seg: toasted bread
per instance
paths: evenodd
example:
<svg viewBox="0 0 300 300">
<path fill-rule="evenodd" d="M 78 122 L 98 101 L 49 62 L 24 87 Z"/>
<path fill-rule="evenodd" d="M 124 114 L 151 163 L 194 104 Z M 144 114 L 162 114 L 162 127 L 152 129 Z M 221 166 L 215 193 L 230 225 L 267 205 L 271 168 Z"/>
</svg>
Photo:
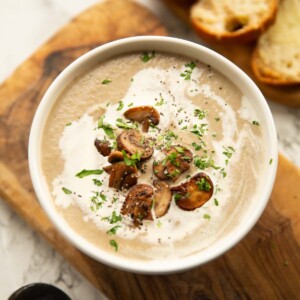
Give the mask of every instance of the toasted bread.
<svg viewBox="0 0 300 300">
<path fill-rule="evenodd" d="M 194 27 L 201 37 L 211 40 L 242 42 L 254 40 L 274 22 L 278 6 L 278 0 L 200 0 L 191 7 L 191 20 Z"/>
<path fill-rule="evenodd" d="M 283 85 L 300 84 L 300 0 L 282 0 L 280 4 L 276 21 L 259 39 L 252 57 L 252 68 L 254 73 L 259 80 L 265 83 L 276 85 Z"/>
</svg>

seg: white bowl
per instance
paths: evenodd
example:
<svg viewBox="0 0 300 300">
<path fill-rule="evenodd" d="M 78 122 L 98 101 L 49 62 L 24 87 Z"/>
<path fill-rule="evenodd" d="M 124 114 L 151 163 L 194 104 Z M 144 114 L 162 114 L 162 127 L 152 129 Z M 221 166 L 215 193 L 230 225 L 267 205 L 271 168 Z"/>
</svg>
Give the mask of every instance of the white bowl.
<svg viewBox="0 0 300 300">
<path fill-rule="evenodd" d="M 272 116 L 268 106 L 261 92 L 250 78 L 241 70 L 227 59 L 207 48 L 191 42 L 175 38 L 151 36 L 140 36 L 115 41 L 99 47 L 87 53 L 68 66 L 54 81 L 45 94 L 36 112 L 30 133 L 29 148 L 29 160 L 30 172 L 34 188 L 41 205 L 53 224 L 62 235 L 76 247 L 86 254 L 103 263 L 120 269 L 140 273 L 154 274 L 181 271 L 203 264 L 221 255 L 239 242 L 253 227 L 261 215 L 268 201 L 274 182 L 276 173 L 278 153 L 277 146 L 277 135 Z M 222 240 L 218 241 L 200 253 L 189 257 L 163 262 L 133 261 L 102 250 L 89 243 L 84 237 L 76 233 L 56 211 L 41 166 L 41 144 L 43 131 L 48 114 L 58 97 L 67 85 L 76 77 L 92 67 L 98 62 L 119 54 L 134 51 L 143 51 L 146 50 L 153 50 L 185 55 L 206 63 L 232 80 L 253 104 L 260 122 L 264 129 L 268 147 L 266 155 L 273 158 L 273 162 L 267 170 L 263 189 L 259 197 L 253 199 L 256 203 L 251 206 L 251 210 L 236 228 Z"/>
</svg>

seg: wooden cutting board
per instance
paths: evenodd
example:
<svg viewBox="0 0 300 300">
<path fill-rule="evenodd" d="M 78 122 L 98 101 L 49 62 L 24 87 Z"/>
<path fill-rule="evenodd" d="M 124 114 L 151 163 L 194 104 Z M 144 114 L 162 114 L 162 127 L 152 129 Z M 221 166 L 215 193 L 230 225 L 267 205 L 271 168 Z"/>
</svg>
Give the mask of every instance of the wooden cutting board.
<svg viewBox="0 0 300 300">
<path fill-rule="evenodd" d="M 255 47 L 255 42 L 248 44 L 225 43 L 219 42 L 206 41 L 205 43 L 208 43 L 211 48 L 223 55 L 232 61 L 242 69 L 254 80 L 261 90 L 266 98 L 279 103 L 290 106 L 295 107 L 300 107 L 300 85 L 293 86 L 287 87 L 277 87 L 265 84 L 258 81 L 254 75 L 251 66 L 251 59 L 254 47 Z M 189 17 L 190 15 L 190 6 L 197 0 L 163 0 L 170 9 L 181 19 L 192 27 Z"/>
<path fill-rule="evenodd" d="M 0 196 L 23 218 L 36 230 L 81 273 L 110 299 L 296 299 L 300 294 L 300 184 L 300 171 L 282 156 L 280 156 L 278 174 L 274 190 L 267 208 L 255 228 L 236 246 L 221 257 L 205 265 L 180 274 L 154 276 L 138 275 L 114 269 L 97 262 L 83 254 L 68 243 L 53 227 L 36 200 L 29 176 L 27 156 L 28 137 L 31 123 L 36 108 L 47 88 L 62 69 L 80 55 L 96 46 L 118 38 L 134 35 L 167 35 L 166 31 L 162 25 L 147 9 L 126 0 L 112 0 L 94 6 L 69 23 L 19 67 L 0 87 Z"/>
</svg>

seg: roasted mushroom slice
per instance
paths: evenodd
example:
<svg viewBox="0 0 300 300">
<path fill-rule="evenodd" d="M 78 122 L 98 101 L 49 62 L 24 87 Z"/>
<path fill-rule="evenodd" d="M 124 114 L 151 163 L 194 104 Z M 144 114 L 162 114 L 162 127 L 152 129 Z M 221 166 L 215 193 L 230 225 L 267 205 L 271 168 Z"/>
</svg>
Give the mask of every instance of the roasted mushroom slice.
<svg viewBox="0 0 300 300">
<path fill-rule="evenodd" d="M 172 195 L 169 184 L 165 182 L 157 180 L 153 180 L 153 184 L 155 188 L 154 205 L 154 211 L 157 218 L 164 216 L 167 212 L 170 206 Z"/>
<path fill-rule="evenodd" d="M 100 154 L 104 156 L 108 156 L 111 152 L 111 149 L 109 141 L 105 140 L 103 140 L 95 139 L 94 144 Z"/>
<path fill-rule="evenodd" d="M 148 159 L 153 155 L 153 151 L 154 151 L 152 147 L 150 147 L 149 143 L 138 131 L 134 130 L 126 130 L 121 133 L 117 138 L 117 146 L 119 150 L 124 150 L 131 155 L 138 153 L 141 157 L 141 160 L 144 160 Z"/>
<path fill-rule="evenodd" d="M 109 187 L 113 187 L 119 190 L 122 189 L 127 189 L 136 184 L 137 182 L 138 176 L 138 172 L 136 167 L 134 166 L 128 166 L 123 162 L 118 162 L 113 164 L 110 172 L 109 183 Z"/>
<path fill-rule="evenodd" d="M 113 166 L 114 165 L 109 164 L 111 165 L 104 166 L 103 169 L 107 174 L 111 174 L 111 173 Z"/>
<path fill-rule="evenodd" d="M 181 209 L 189 211 L 200 207 L 211 198 L 214 189 L 213 184 L 209 176 L 201 172 L 192 177 L 190 180 L 176 187 L 172 187 L 171 190 L 174 197 L 176 203 Z"/>
<path fill-rule="evenodd" d="M 137 106 L 139 107 L 135 107 L 131 108 L 124 112 L 124 116 L 128 119 L 132 121 L 136 121 L 142 124 L 142 128 L 143 132 L 148 132 L 148 131 L 150 124 L 156 125 L 159 123 L 160 117 L 160 116 L 157 110 L 152 106 Z"/>
<path fill-rule="evenodd" d="M 136 226 L 140 226 L 144 220 L 152 220 L 151 209 L 154 192 L 153 188 L 147 184 L 137 184 L 129 190 L 128 194 L 124 202 L 121 210 L 121 214 L 126 215 L 130 215 L 133 220 L 133 224 Z"/>
<path fill-rule="evenodd" d="M 119 162 L 124 160 L 123 155 L 121 151 L 112 151 L 108 157 L 108 162 L 110 163 L 114 163 Z"/>
<path fill-rule="evenodd" d="M 163 149 L 162 151 L 165 155 L 164 159 L 157 161 L 155 160 L 153 164 L 153 170 L 156 177 L 162 180 L 166 180 L 171 179 L 174 183 L 178 178 L 179 176 L 190 168 L 190 163 L 192 162 L 193 156 L 191 151 L 183 146 L 178 145 L 176 146 L 172 146 L 168 148 Z"/>
</svg>

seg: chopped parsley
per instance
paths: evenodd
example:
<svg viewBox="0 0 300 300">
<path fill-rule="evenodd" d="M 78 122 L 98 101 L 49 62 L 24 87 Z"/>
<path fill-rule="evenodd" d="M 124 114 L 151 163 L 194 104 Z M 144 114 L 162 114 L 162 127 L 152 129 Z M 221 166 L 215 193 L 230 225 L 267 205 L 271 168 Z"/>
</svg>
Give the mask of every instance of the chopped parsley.
<svg viewBox="0 0 300 300">
<path fill-rule="evenodd" d="M 161 105 L 165 104 L 164 100 L 161 94 L 160 95 L 160 101 L 156 101 L 155 106 L 163 106 Z"/>
<path fill-rule="evenodd" d="M 145 63 L 149 62 L 151 59 L 155 57 L 155 51 L 150 52 L 150 53 L 145 51 L 145 53 L 144 51 L 140 57 L 141 60 Z"/>
<path fill-rule="evenodd" d="M 196 151 L 198 151 L 202 149 L 202 146 L 194 142 L 193 141 L 192 145 Z"/>
<path fill-rule="evenodd" d="M 193 125 L 193 129 L 189 132 L 191 132 L 196 135 L 200 138 L 200 137 L 204 137 L 203 136 L 208 129 L 206 128 L 208 125 L 209 124 L 204 124 L 196 125 L 197 124 Z"/>
<path fill-rule="evenodd" d="M 211 218 L 212 217 L 208 214 L 204 214 L 203 217 L 205 219 L 210 220 Z"/>
<path fill-rule="evenodd" d="M 215 121 L 219 122 L 220 120 L 220 118 L 218 117 L 213 118 L 215 119 Z"/>
<path fill-rule="evenodd" d="M 111 80 L 107 79 L 104 79 L 102 82 L 103 86 L 104 85 L 111 83 Z"/>
<path fill-rule="evenodd" d="M 175 202 L 181 199 L 182 197 L 182 195 L 180 194 L 175 194 L 174 197 Z"/>
<path fill-rule="evenodd" d="M 117 225 L 113 227 L 106 232 L 107 234 L 112 235 L 116 235 L 116 233 L 118 229 L 119 228 L 122 226 Z"/>
<path fill-rule="evenodd" d="M 101 192 L 102 193 L 98 192 L 93 192 L 94 194 L 95 195 L 90 198 L 90 199 L 92 203 L 92 205 L 90 207 L 91 210 L 93 211 L 97 210 L 102 207 L 103 203 L 107 200 L 105 195 Z"/>
<path fill-rule="evenodd" d="M 93 179 L 94 184 L 97 186 L 102 186 L 103 182 L 97 179 Z"/>
<path fill-rule="evenodd" d="M 211 189 L 212 188 L 210 184 L 207 180 L 207 179 L 203 177 L 198 181 L 197 180 L 196 184 L 198 187 L 198 189 L 206 192 L 209 192 Z"/>
<path fill-rule="evenodd" d="M 112 139 L 115 138 L 113 129 L 111 125 L 109 124 L 105 124 L 104 121 L 104 116 L 101 116 L 98 120 L 98 129 L 103 129 L 105 133 L 108 137 Z"/>
<path fill-rule="evenodd" d="M 109 241 L 111 246 L 116 250 L 114 251 L 118 251 L 118 245 L 116 241 L 112 239 L 112 240 Z"/>
<path fill-rule="evenodd" d="M 137 153 L 132 154 L 131 156 L 127 155 L 127 153 L 123 150 L 122 149 L 122 153 L 124 160 L 125 164 L 128 166 L 135 166 L 137 162 L 139 162 L 141 159 L 141 154 Z"/>
<path fill-rule="evenodd" d="M 194 112 L 194 116 L 199 117 L 197 118 L 201 120 L 203 119 L 207 116 L 206 115 L 207 112 L 203 110 L 197 109 L 195 109 Z"/>
<path fill-rule="evenodd" d="M 221 168 L 214 165 L 214 162 L 212 158 L 205 157 L 201 157 L 197 155 L 195 156 L 194 157 L 194 165 L 201 170 L 203 170 L 207 168 L 211 167 L 217 170 L 217 169 Z"/>
<path fill-rule="evenodd" d="M 235 152 L 234 148 L 229 146 L 228 147 L 224 147 L 223 145 L 223 149 L 224 149 L 223 153 L 227 158 L 231 158 L 233 153 L 234 152 Z"/>
<path fill-rule="evenodd" d="M 252 124 L 258 126 L 260 125 L 259 122 L 254 120 L 253 122 L 252 120 Z"/>
<path fill-rule="evenodd" d="M 184 77 L 184 80 L 190 80 L 191 78 L 192 73 L 195 67 L 196 67 L 196 63 L 192 61 L 189 63 L 185 64 L 186 69 L 179 75 L 182 77 Z"/>
<path fill-rule="evenodd" d="M 269 162 L 270 166 L 272 164 L 273 160 L 273 158 L 271 158 Z"/>
<path fill-rule="evenodd" d="M 73 123 L 69 122 L 66 124 L 65 125 L 65 126 L 69 126 Z"/>
<path fill-rule="evenodd" d="M 76 174 L 75 176 L 81 178 L 83 178 L 90 175 L 99 175 L 103 173 L 103 170 L 102 169 L 90 170 L 83 169 L 83 170 Z"/>
<path fill-rule="evenodd" d="M 132 107 L 133 106 L 133 102 L 132 102 L 128 104 L 128 107 Z"/>
<path fill-rule="evenodd" d="M 133 123 L 130 121 L 125 122 L 122 118 L 118 118 L 116 121 L 116 126 L 123 129 L 137 129 L 137 127 L 138 127 L 136 123 Z"/>
<path fill-rule="evenodd" d="M 73 192 L 68 189 L 64 187 L 62 187 L 62 191 L 66 194 L 73 194 L 71 193 Z"/>
<path fill-rule="evenodd" d="M 215 206 L 219 206 L 219 203 L 217 199 L 215 198 L 214 197 L 214 202 Z"/>
<path fill-rule="evenodd" d="M 119 105 L 117 109 L 117 111 L 119 111 L 123 109 L 124 105 L 123 101 L 119 101 Z"/>
</svg>

